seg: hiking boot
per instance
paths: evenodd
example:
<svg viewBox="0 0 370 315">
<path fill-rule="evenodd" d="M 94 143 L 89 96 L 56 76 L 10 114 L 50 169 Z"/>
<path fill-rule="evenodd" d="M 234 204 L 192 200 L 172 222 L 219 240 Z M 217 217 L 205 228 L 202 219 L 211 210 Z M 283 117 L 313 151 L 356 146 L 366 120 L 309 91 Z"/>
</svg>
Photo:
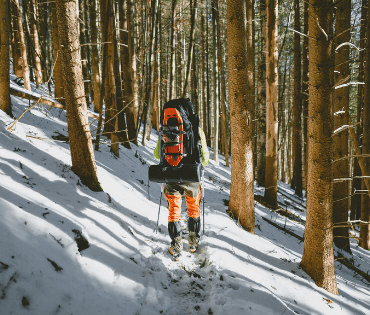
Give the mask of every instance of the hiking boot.
<svg viewBox="0 0 370 315">
<path fill-rule="evenodd" d="M 190 252 L 196 252 L 199 241 L 199 235 L 195 232 L 190 231 L 189 234 L 188 239 L 190 250 Z"/>
<path fill-rule="evenodd" d="M 181 255 L 182 250 L 183 250 L 182 238 L 183 237 L 180 236 L 176 237 L 172 240 L 171 245 L 169 248 L 169 253 L 173 256 L 175 260 L 179 260 Z"/>
</svg>

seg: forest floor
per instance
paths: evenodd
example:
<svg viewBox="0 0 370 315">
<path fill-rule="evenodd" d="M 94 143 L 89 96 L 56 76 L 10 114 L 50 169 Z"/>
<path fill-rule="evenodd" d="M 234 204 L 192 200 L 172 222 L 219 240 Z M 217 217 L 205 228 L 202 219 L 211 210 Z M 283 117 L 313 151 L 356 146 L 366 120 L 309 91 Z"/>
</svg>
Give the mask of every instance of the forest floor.
<svg viewBox="0 0 370 315">
<path fill-rule="evenodd" d="M 157 163 L 152 154 L 158 139 L 154 131 L 145 147 L 132 145 L 131 150 L 121 147 L 119 159 L 112 155 L 108 144 L 103 144 L 95 155 L 99 176 L 104 192 L 93 192 L 81 184 L 79 178 L 72 172 L 69 145 L 64 141 L 50 141 L 68 136 L 65 110 L 37 106 L 24 115 L 11 134 L 5 128 L 14 120 L 0 111 L 0 314 L 9 315 L 102 314 L 106 315 L 123 314 L 143 315 L 156 314 L 277 314 L 370 314 L 370 283 L 358 274 L 339 263 L 335 263 L 339 295 L 333 295 L 318 287 L 299 266 L 303 251 L 303 242 L 267 222 L 265 218 L 302 237 L 304 233 L 305 213 L 305 199 L 295 196 L 289 186 L 279 182 L 279 205 L 295 215 L 288 218 L 268 209 L 255 199 L 256 234 L 245 232 L 227 213 L 230 184 L 230 170 L 221 156 L 219 166 L 211 160 L 205 171 L 205 233 L 201 238 L 199 249 L 195 254 L 189 253 L 186 234 L 184 234 L 184 253 L 180 262 L 175 262 L 168 253 L 169 239 L 167 227 L 167 205 L 163 197 L 159 223 L 159 232 L 155 234 L 161 186 L 152 182 L 148 188 L 148 166 Z M 366 273 L 370 268 L 370 252 L 360 248 L 355 240 L 351 240 L 352 256 L 346 255 L 353 265 Z M 29 106 L 28 101 L 12 96 L 13 113 L 16 118 Z M 255 195 L 263 195 L 265 189 L 255 186 Z M 183 223 L 186 227 L 186 205 L 183 201 Z M 91 120 L 91 130 L 96 129 L 96 121 Z"/>
</svg>

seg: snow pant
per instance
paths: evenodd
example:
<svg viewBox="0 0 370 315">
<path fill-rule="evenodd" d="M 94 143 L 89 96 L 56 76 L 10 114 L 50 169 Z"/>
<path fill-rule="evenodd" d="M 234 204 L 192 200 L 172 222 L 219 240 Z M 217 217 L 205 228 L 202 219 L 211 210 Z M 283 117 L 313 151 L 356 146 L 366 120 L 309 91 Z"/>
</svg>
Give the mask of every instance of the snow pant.
<svg viewBox="0 0 370 315">
<path fill-rule="evenodd" d="M 200 211 L 201 191 L 201 187 L 199 182 L 195 182 L 189 183 L 184 182 L 182 183 L 166 183 L 165 188 L 165 197 L 168 203 L 169 214 L 168 219 L 168 227 L 170 236 L 172 239 L 178 236 L 182 236 L 182 232 L 180 220 L 182 199 L 182 195 L 185 193 L 187 207 L 189 219 L 188 220 L 188 227 L 189 231 L 195 232 L 198 236 L 200 229 Z"/>
</svg>

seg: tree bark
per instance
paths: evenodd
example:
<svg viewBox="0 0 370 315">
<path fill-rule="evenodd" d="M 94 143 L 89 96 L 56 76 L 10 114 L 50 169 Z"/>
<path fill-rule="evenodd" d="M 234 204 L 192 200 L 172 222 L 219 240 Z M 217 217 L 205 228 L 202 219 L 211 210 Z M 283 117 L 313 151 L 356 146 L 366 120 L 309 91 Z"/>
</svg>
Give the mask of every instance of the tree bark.
<svg viewBox="0 0 370 315">
<path fill-rule="evenodd" d="M 277 0 L 267 0 L 267 43 L 266 47 L 267 51 L 266 60 L 266 132 L 266 157 L 265 180 L 265 200 L 274 210 L 277 206 L 277 159 L 278 147 L 277 143 L 278 139 L 278 87 L 277 64 L 278 53 L 277 52 L 277 39 L 278 31 L 277 27 L 278 7 Z"/>
<path fill-rule="evenodd" d="M 245 18 L 245 0 L 227 0 L 227 27 L 228 59 L 229 85 L 231 128 L 231 141 L 232 149 L 231 161 L 232 165 L 231 172 L 231 182 L 229 207 L 232 212 L 239 220 L 242 226 L 249 232 L 254 233 L 255 224 L 254 209 L 254 190 L 253 167 L 253 138 L 252 119 L 253 105 L 250 99 L 250 90 L 248 84 L 248 73 L 247 62 Z"/>
<path fill-rule="evenodd" d="M 312 0 L 309 7 L 309 70 L 310 76 L 309 87 L 308 140 L 309 138 L 308 182 L 307 217 L 306 222 L 304 248 L 301 266 L 311 277 L 317 285 L 334 294 L 338 294 L 335 272 L 334 262 L 332 212 L 332 126 L 332 107 L 327 104 L 332 104 L 333 82 L 333 62 L 332 45 L 333 5 L 331 0 Z"/>
<path fill-rule="evenodd" d="M 207 115 L 206 96 L 207 98 L 206 91 L 206 83 L 205 76 L 206 72 L 205 53 L 205 31 L 204 14 L 202 10 L 201 19 L 201 60 L 202 68 L 201 66 L 202 80 L 201 86 L 202 104 L 202 110 L 203 114 L 202 118 L 202 128 L 206 138 L 208 137 L 207 128 Z"/>
<path fill-rule="evenodd" d="M 7 0 L 1 0 L 0 21 L 0 85 L 0 109 L 10 116 L 12 116 L 12 111 L 10 93 L 10 73 L 9 75 L 10 65 L 9 61 L 10 59 L 10 53 L 9 49 L 10 45 L 10 9 L 9 4 L 11 3 Z"/>
<path fill-rule="evenodd" d="M 63 75 L 65 84 L 65 95 L 66 99 L 68 127 L 72 165 L 72 170 L 80 177 L 81 181 L 93 191 L 103 191 L 98 180 L 90 130 L 87 114 L 87 108 L 84 89 L 80 51 L 79 35 L 77 31 L 78 27 L 77 14 L 77 6 L 76 1 L 72 0 L 67 1 L 63 0 L 57 0 L 56 4 L 58 20 L 58 26 L 61 50 Z"/>
</svg>

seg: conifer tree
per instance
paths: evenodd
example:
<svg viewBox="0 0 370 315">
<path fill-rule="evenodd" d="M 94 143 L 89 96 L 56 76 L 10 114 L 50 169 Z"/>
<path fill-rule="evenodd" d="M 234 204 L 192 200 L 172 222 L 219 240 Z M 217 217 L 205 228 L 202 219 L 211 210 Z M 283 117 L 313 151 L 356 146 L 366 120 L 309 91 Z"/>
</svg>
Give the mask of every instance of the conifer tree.
<svg viewBox="0 0 370 315">
<path fill-rule="evenodd" d="M 250 92 L 248 84 L 248 76 L 246 42 L 246 31 L 245 24 L 246 4 L 245 0 L 227 0 L 227 27 L 228 59 L 229 83 L 231 130 L 231 162 L 232 166 L 231 171 L 231 182 L 229 207 L 232 212 L 239 220 L 242 226 L 249 232 L 254 233 L 255 224 L 254 211 L 254 191 L 253 168 L 253 140 L 252 117 L 253 105 L 250 98 Z"/>
<path fill-rule="evenodd" d="M 93 191 L 101 191 L 102 189 L 98 180 L 93 148 L 89 124 L 87 116 L 87 106 L 85 96 L 80 50 L 79 33 L 78 35 L 77 6 L 76 1 L 72 0 L 57 0 L 56 3 L 58 22 L 58 27 L 61 51 L 63 75 L 65 85 L 64 86 L 67 110 L 68 127 L 72 165 L 72 170 L 80 177 L 81 181 Z"/>
<path fill-rule="evenodd" d="M 302 268 L 308 273 L 318 286 L 334 294 L 338 294 L 335 272 L 334 261 L 332 217 L 332 124 L 332 107 L 327 104 L 332 104 L 333 82 L 332 28 L 333 22 L 333 4 L 331 0 L 312 0 L 309 7 L 309 74 L 309 82 L 308 137 L 309 141 L 308 148 L 308 185 L 307 214 L 303 255 L 301 263 Z"/>
</svg>

